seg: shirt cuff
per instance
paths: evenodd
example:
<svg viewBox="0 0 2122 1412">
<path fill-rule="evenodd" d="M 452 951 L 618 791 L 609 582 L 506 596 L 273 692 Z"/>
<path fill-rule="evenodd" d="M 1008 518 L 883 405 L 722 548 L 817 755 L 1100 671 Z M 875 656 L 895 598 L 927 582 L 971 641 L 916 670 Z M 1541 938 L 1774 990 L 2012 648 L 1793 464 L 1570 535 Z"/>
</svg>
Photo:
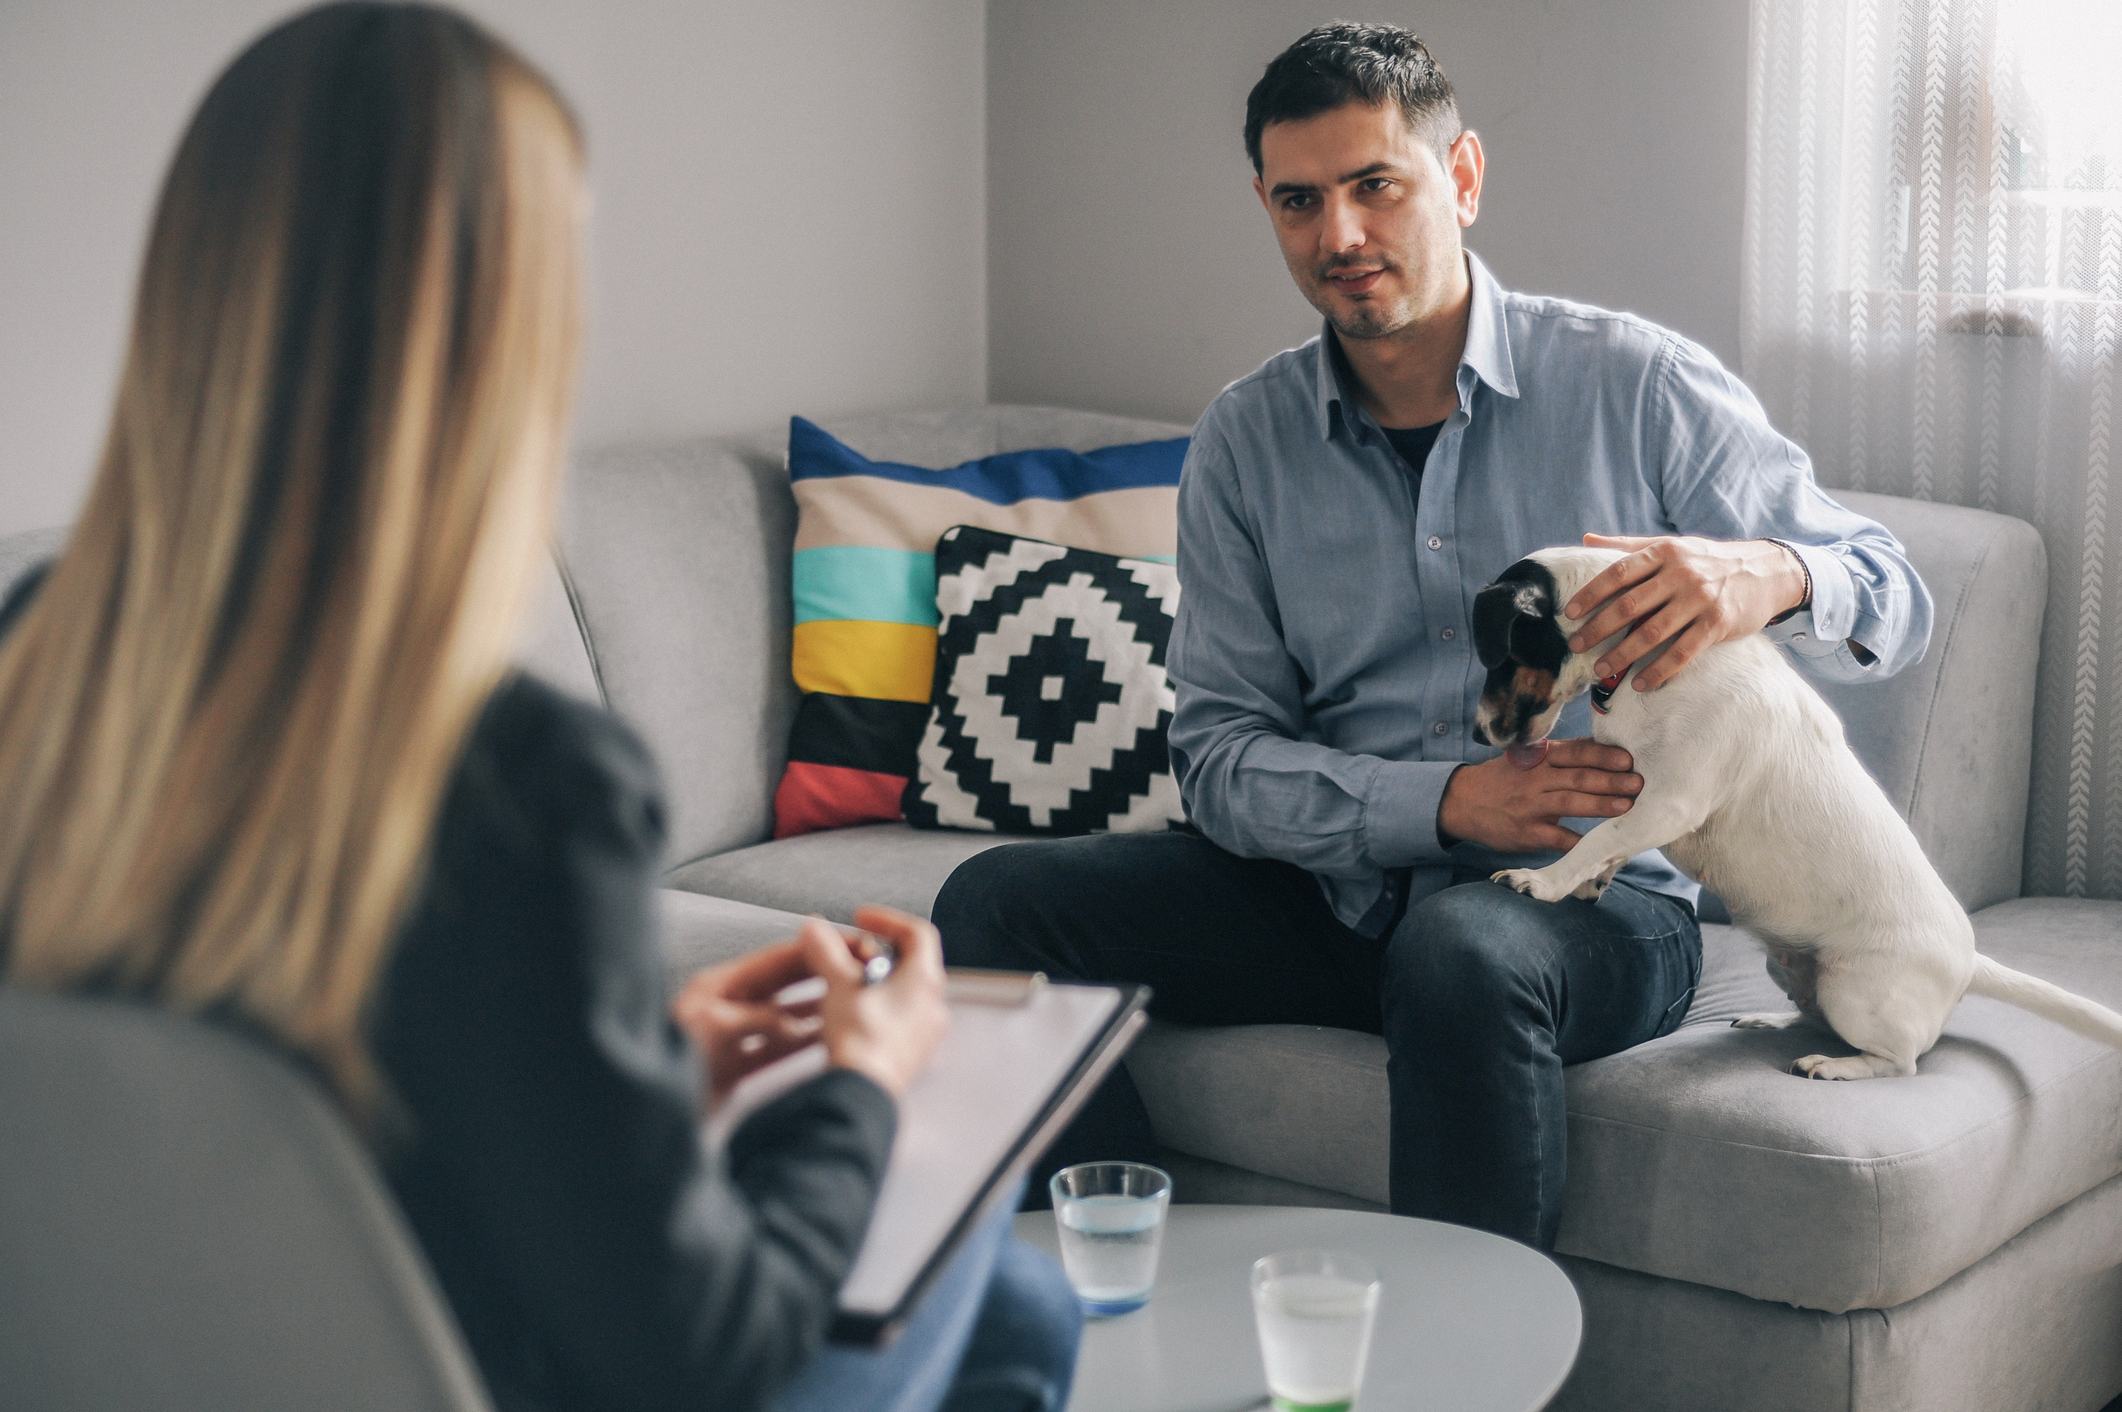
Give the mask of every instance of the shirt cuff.
<svg viewBox="0 0 2122 1412">
<path fill-rule="evenodd" d="M 1857 613 L 1856 591 L 1847 566 L 1830 548 L 1789 542 L 1788 547 L 1800 557 L 1811 579 L 1812 597 L 1807 608 L 1763 630 L 1769 640 L 1805 656 L 1827 656 L 1837 652 L 1854 629 Z"/>
<path fill-rule="evenodd" d="M 1362 830 L 1364 851 L 1372 865 L 1384 869 L 1444 862 L 1448 856 L 1438 836 L 1438 811 L 1451 775 L 1463 762 L 1441 761 L 1381 761 L 1367 792 Z"/>
</svg>

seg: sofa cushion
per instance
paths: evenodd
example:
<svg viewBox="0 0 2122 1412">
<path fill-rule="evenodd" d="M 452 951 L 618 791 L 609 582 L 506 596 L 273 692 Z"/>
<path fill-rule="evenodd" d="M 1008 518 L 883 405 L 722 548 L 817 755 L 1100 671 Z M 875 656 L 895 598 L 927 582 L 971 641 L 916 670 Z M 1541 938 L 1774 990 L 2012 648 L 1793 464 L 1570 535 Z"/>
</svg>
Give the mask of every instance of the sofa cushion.
<svg viewBox="0 0 2122 1412">
<path fill-rule="evenodd" d="M 1914 1078 L 1815 1084 L 1784 1072 L 1803 1053 L 1850 1051 L 1821 1030 L 1736 1031 L 1727 1022 L 1741 1012 L 1788 1008 L 1744 933 L 1706 926 L 1704 978 L 1686 1022 L 1672 1036 L 1569 1070 L 1569 1178 L 1559 1249 L 1607 1264 L 1831 1312 L 1896 1305 L 1931 1289 L 2065 1203 L 2122 1172 L 2122 1054 L 1990 999 L 1966 1000 Z M 1163 1142 L 1191 1154 L 1375 1200 L 1384 1200 L 1388 1112 L 1382 1039 L 1291 1025 L 1191 1030 L 1158 1025 L 1129 1057 Z M 2122 1005 L 2122 903 L 2027 898 L 1988 909 L 1974 919 L 1984 953 L 2111 1005 Z"/>
<path fill-rule="evenodd" d="M 1164 664 L 1180 587 L 1173 565 L 1104 554 L 967 526 L 948 528 L 936 544 L 938 636 L 933 712 L 919 737 L 918 774 L 904 793 L 905 818 L 915 827 L 958 827 L 988 832 L 1065 834 L 1160 831 L 1186 818 L 1166 743 L 1175 700 Z"/>
<path fill-rule="evenodd" d="M 927 713 L 937 649 L 936 543 L 952 526 L 977 526 L 1112 553 L 1171 556 L 1176 553 L 1175 494 L 1186 441 L 1172 438 L 1089 450 L 1049 447 L 1005 452 L 951 465 L 869 459 L 814 424 L 796 417 L 789 433 L 789 473 L 799 510 L 792 570 L 794 603 L 793 674 L 803 696 L 790 740 L 788 766 L 775 799 L 776 837 L 898 817 Z"/>
<path fill-rule="evenodd" d="M 799 914 L 775 910 L 725 898 L 663 888 L 658 895 L 660 942 L 670 983 L 674 991 L 699 970 L 793 937 L 805 918 Z"/>
<path fill-rule="evenodd" d="M 926 917 L 944 881 L 962 860 L 1011 840 L 977 832 L 914 830 L 902 822 L 861 826 L 796 836 L 702 859 L 673 870 L 665 879 L 667 886 L 794 912 L 814 912 L 841 922 L 849 921 L 856 906 L 873 901 Z"/>
<path fill-rule="evenodd" d="M 680 864 L 770 838 L 773 790 L 782 773 L 797 695 L 789 668 L 792 616 L 790 576 L 796 509 L 784 467 L 785 431 L 756 436 L 613 449 L 581 458 L 568 479 L 558 555 L 606 704 L 641 731 L 661 766 L 670 802 L 670 858 Z M 1002 451 L 1054 445 L 1078 450 L 1187 434 L 1183 426 L 1056 409 L 988 406 L 823 419 L 824 428 L 870 459 L 946 465 Z"/>
<path fill-rule="evenodd" d="M 2045 554 L 2038 532 L 2022 521 L 1974 509 L 1840 490 L 1835 498 L 1882 523 L 1900 539 L 1936 605 L 1933 636 L 1923 659 L 1883 682 L 1820 686 L 1821 693 L 1843 719 L 1849 743 L 1914 830 L 1931 861 L 1963 906 L 1973 911 L 2019 895 L 2033 733 L 2034 688 L 2047 588 Z"/>
<path fill-rule="evenodd" d="M 775 448 L 765 443 L 699 441 L 646 448 L 624 448 L 585 457 L 569 477 L 558 552 L 606 703 L 642 733 L 661 769 L 669 803 L 670 857 L 680 861 L 758 841 L 770 833 L 770 794 L 780 770 L 795 693 L 788 671 L 788 557 L 795 511 Z"/>
</svg>

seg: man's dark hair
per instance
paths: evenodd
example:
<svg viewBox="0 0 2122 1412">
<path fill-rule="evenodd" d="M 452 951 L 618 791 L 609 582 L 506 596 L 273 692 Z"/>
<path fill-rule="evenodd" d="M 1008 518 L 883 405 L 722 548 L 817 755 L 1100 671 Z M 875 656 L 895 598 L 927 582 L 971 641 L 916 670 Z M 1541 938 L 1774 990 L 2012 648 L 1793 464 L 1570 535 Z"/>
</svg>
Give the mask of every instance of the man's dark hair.
<svg viewBox="0 0 2122 1412">
<path fill-rule="evenodd" d="M 1246 148 L 1257 175 L 1262 171 L 1261 136 L 1268 124 L 1301 120 L 1357 101 L 1373 106 L 1395 103 L 1412 129 L 1436 149 L 1441 163 L 1448 164 L 1450 148 L 1462 129 L 1453 89 L 1428 50 L 1412 32 L 1390 24 L 1364 24 L 1336 21 L 1312 29 L 1270 62 L 1248 97 L 1244 136 Z"/>
</svg>

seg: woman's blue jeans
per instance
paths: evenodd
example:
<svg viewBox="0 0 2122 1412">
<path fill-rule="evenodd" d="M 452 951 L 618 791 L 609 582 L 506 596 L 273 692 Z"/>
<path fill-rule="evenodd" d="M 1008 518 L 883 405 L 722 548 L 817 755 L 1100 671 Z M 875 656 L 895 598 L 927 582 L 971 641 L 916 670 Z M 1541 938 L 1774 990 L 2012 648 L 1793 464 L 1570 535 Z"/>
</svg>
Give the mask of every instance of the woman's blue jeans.
<svg viewBox="0 0 2122 1412">
<path fill-rule="evenodd" d="M 1022 1184 L 968 1239 L 892 1345 L 876 1351 L 829 1345 L 813 1358 L 775 1401 L 775 1412 L 1062 1412 L 1067 1402 L 1082 1323 L 1081 1305 L 1058 1265 L 1045 1253 L 1014 1239 L 1009 1230 Z"/>
</svg>

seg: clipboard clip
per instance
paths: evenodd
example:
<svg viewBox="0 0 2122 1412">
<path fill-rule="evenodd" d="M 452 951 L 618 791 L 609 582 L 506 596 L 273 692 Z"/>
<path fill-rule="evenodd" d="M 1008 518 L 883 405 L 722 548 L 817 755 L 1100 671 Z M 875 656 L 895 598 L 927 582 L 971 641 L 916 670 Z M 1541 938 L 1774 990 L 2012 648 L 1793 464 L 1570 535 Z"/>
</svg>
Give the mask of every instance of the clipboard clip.
<svg viewBox="0 0 2122 1412">
<path fill-rule="evenodd" d="M 967 968 L 949 968 L 946 973 L 946 1000 L 953 1004 L 974 1004 L 1010 1008 L 1026 1006 L 1049 984 L 1046 974 Z"/>
</svg>

